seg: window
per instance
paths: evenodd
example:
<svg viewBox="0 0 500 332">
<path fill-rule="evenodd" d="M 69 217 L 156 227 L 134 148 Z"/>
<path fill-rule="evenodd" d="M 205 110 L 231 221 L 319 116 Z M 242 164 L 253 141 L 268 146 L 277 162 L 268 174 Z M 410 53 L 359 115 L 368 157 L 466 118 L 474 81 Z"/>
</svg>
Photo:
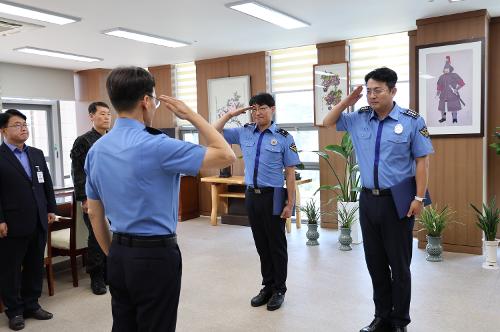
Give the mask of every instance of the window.
<svg viewBox="0 0 500 332">
<path fill-rule="evenodd" d="M 194 111 L 197 112 L 197 100 L 196 71 L 196 67 L 194 62 L 190 62 L 186 63 L 176 64 L 173 67 L 172 78 L 172 82 L 173 96 L 178 99 L 181 100 Z M 181 127 L 184 126 L 192 126 L 187 120 L 177 119 L 177 125 Z"/>
<path fill-rule="evenodd" d="M 351 88 L 352 89 L 359 85 L 363 85 L 363 95 L 366 96 L 364 77 L 367 73 L 374 69 L 385 66 L 395 70 L 398 76 L 397 93 L 394 99 L 398 105 L 409 108 L 409 38 L 407 32 L 399 33 L 349 40 L 350 52 Z M 355 106 L 355 110 L 367 105 L 366 98 L 361 98 Z"/>
<path fill-rule="evenodd" d="M 59 101 L 60 113 L 60 125 L 62 145 L 62 154 L 63 170 L 64 186 L 69 187 L 73 186 L 73 183 L 71 175 L 71 162 L 70 153 L 74 142 L 77 137 L 76 114 L 76 103 L 73 101 Z"/>
<path fill-rule="evenodd" d="M 276 101 L 276 112 L 275 116 L 276 122 L 293 136 L 299 152 L 299 157 L 304 166 L 304 170 L 298 170 L 302 178 L 311 178 L 312 182 L 300 186 L 302 204 L 313 197 L 319 204 L 319 195 L 313 195 L 319 185 L 319 158 L 314 151 L 319 149 L 318 130 L 313 124 L 314 120 L 313 75 L 313 65 L 317 63 L 317 51 L 315 45 L 284 49 L 271 51 L 271 91 Z"/>
</svg>

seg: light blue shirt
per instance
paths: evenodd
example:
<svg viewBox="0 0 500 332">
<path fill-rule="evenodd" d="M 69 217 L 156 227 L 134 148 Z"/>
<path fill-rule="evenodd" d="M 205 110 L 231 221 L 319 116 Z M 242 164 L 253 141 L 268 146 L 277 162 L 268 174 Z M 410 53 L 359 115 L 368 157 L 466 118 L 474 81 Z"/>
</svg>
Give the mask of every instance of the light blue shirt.
<svg viewBox="0 0 500 332">
<path fill-rule="evenodd" d="M 371 107 L 364 107 L 355 112 L 347 113 L 343 112 L 336 123 L 337 131 L 348 131 L 352 139 L 360 169 L 362 186 L 369 188 L 375 188 L 374 173 L 376 162 L 378 162 L 378 171 L 379 189 L 385 189 L 391 187 L 408 177 L 415 175 L 415 158 L 423 157 L 434 152 L 424 119 L 413 111 L 401 108 L 396 103 L 388 116 L 381 122 Z M 376 151 L 377 133 L 380 135 L 380 149 L 378 155 Z"/>
<path fill-rule="evenodd" d="M 87 197 L 94 200 L 99 200 L 103 203 L 106 215 L 111 222 L 111 228 L 113 232 L 147 236 L 173 234 L 176 230 L 178 215 L 178 204 L 180 180 L 180 173 L 194 175 L 198 173 L 203 161 L 206 151 L 205 147 L 170 138 L 156 130 L 146 127 L 140 122 L 132 119 L 118 118 L 110 132 L 98 140 L 89 151 L 85 163 Z"/>
<path fill-rule="evenodd" d="M 247 124 L 243 127 L 224 129 L 223 134 L 228 143 L 240 145 L 242 151 L 245 168 L 245 182 L 248 186 L 255 187 L 255 183 L 259 187 L 283 187 L 284 183 L 283 168 L 298 165 L 300 162 L 293 137 L 286 131 L 277 127 L 274 121 L 270 127 L 261 133 L 254 123 Z"/>
<path fill-rule="evenodd" d="M 32 174 L 28 156 L 27 151 L 28 147 L 25 144 L 22 150 L 18 149 L 16 146 L 11 144 L 6 141 L 5 142 L 6 144 L 11 150 L 20 162 L 26 173 L 30 179 L 32 178 Z"/>
</svg>

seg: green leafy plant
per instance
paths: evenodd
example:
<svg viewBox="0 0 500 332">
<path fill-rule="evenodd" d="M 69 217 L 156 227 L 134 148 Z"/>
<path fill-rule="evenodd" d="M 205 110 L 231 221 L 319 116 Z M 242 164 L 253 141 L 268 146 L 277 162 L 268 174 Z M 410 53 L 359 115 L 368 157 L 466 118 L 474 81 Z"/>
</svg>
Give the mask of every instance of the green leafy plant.
<svg viewBox="0 0 500 332">
<path fill-rule="evenodd" d="M 496 150 L 496 154 L 499 155 L 500 155 L 500 127 L 496 127 L 496 131 L 494 135 L 495 137 L 496 135 L 497 142 L 495 143 L 490 144 L 490 147 Z"/>
<path fill-rule="evenodd" d="M 300 206 L 300 210 L 306 214 L 308 222 L 308 224 L 318 224 L 321 216 L 320 209 L 316 204 L 315 200 L 311 198 L 306 204 L 305 206 Z"/>
<path fill-rule="evenodd" d="M 337 210 L 338 220 L 339 227 L 344 228 L 348 228 L 350 229 L 353 224 L 356 220 L 356 213 L 360 207 L 356 206 L 349 208 L 346 205 L 348 204 L 339 204 L 341 208 Z"/>
<path fill-rule="evenodd" d="M 484 232 L 486 241 L 494 241 L 496 237 L 497 231 L 497 227 L 500 221 L 500 209 L 496 207 L 495 200 L 494 196 L 487 205 L 483 203 L 482 206 L 484 211 L 480 211 L 477 207 L 472 204 L 469 205 L 475 210 L 477 219 L 476 225 Z"/>
<path fill-rule="evenodd" d="M 355 202 L 358 198 L 358 192 L 360 191 L 359 182 L 360 179 L 359 174 L 359 166 L 355 160 L 353 144 L 350 135 L 346 132 L 343 137 L 340 145 L 328 145 L 321 151 L 315 151 L 321 158 L 327 162 L 329 168 L 338 182 L 336 185 L 323 185 L 318 188 L 316 192 L 323 190 L 333 191 L 337 194 L 337 198 L 341 201 L 346 202 Z M 341 178 L 333 166 L 330 158 L 330 154 L 341 157 L 345 164 L 343 172 L 343 177 Z"/>
<path fill-rule="evenodd" d="M 445 206 L 440 212 L 437 207 L 435 209 L 431 204 L 423 209 L 420 215 L 417 219 L 417 221 L 423 228 L 420 230 L 425 230 L 429 236 L 434 237 L 440 237 L 445 228 L 447 224 L 451 222 L 458 223 L 458 222 L 449 220 L 454 212 Z"/>
</svg>

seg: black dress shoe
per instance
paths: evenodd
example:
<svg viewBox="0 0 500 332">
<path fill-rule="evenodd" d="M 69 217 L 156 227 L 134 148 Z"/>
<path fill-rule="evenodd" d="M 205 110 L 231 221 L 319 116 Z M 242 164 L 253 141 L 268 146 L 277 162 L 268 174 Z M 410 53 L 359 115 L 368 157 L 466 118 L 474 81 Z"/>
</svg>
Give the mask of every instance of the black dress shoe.
<svg viewBox="0 0 500 332">
<path fill-rule="evenodd" d="M 266 289 L 262 289 L 257 296 L 253 297 L 251 300 L 251 306 L 254 307 L 258 307 L 263 305 L 267 303 L 271 297 L 272 295 L 272 291 Z"/>
<path fill-rule="evenodd" d="M 25 323 L 24 319 L 22 315 L 18 315 L 9 319 L 9 328 L 12 330 L 16 331 L 24 329 L 25 325 Z"/>
<path fill-rule="evenodd" d="M 447 121 L 446 120 L 446 118 L 441 118 L 441 119 L 437 121 L 440 123 Z"/>
<path fill-rule="evenodd" d="M 267 310 L 272 311 L 279 309 L 283 303 L 284 302 L 285 294 L 281 292 L 275 292 L 267 304 Z"/>
<path fill-rule="evenodd" d="M 91 278 L 91 288 L 92 292 L 96 295 L 102 295 L 107 293 L 107 290 L 105 282 L 103 278 L 99 278 L 95 277 L 97 278 Z"/>
<path fill-rule="evenodd" d="M 407 332 L 407 327 L 394 327 L 392 331 L 395 332 Z"/>
<path fill-rule="evenodd" d="M 456 123 L 459 121 L 457 119 L 452 119 L 454 120 L 451 122 Z"/>
<path fill-rule="evenodd" d="M 28 311 L 24 313 L 24 318 L 33 318 L 39 320 L 48 320 L 53 318 L 53 314 L 41 308 L 37 309 L 39 310 L 32 311 Z"/>
<path fill-rule="evenodd" d="M 376 317 L 369 325 L 361 329 L 360 332 L 388 332 L 392 331 L 392 326 L 385 320 L 379 317 Z"/>
</svg>

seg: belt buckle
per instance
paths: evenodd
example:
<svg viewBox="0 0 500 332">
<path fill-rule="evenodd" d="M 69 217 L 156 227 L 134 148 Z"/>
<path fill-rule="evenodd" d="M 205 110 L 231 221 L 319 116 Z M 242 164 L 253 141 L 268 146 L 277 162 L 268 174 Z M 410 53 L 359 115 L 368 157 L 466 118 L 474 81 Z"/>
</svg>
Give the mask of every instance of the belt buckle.
<svg viewBox="0 0 500 332">
<path fill-rule="evenodd" d="M 261 194 L 261 190 L 258 188 L 254 188 L 254 193 L 259 194 Z"/>
<path fill-rule="evenodd" d="M 379 196 L 380 194 L 380 190 L 378 189 L 372 189 L 371 191 L 374 196 Z"/>
</svg>

